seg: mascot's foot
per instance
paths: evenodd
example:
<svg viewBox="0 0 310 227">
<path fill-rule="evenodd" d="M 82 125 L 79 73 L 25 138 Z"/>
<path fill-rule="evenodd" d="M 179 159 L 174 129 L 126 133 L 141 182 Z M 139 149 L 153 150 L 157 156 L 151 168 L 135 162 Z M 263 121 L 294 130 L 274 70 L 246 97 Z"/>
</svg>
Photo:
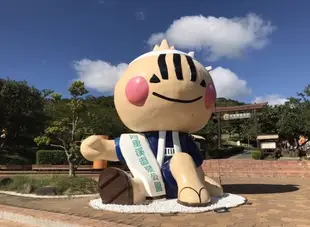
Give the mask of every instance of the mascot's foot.
<svg viewBox="0 0 310 227">
<path fill-rule="evenodd" d="M 221 185 L 213 179 L 207 176 L 205 176 L 204 175 L 205 187 L 209 193 L 211 197 L 219 197 L 224 195 L 223 189 Z"/>
<path fill-rule="evenodd" d="M 98 182 L 99 192 L 103 204 L 113 204 L 128 205 L 132 205 L 134 204 L 133 193 L 133 189 L 130 177 L 128 176 L 126 172 L 120 169 L 114 168 L 107 168 L 102 171 L 99 178 L 99 184 Z"/>
<path fill-rule="evenodd" d="M 199 207 L 206 206 L 210 204 L 210 196 L 206 188 L 202 188 L 198 191 L 197 192 L 194 188 L 188 187 L 184 187 L 184 188 L 180 190 L 179 194 L 178 203 L 185 206 L 195 207 Z"/>
</svg>

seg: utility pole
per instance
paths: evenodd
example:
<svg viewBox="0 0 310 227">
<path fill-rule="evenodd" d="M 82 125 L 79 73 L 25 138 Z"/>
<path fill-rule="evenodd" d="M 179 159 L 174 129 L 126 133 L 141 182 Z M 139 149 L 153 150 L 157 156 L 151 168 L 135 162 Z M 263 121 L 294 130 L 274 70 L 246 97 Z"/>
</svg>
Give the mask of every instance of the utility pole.
<svg viewBox="0 0 310 227">
<path fill-rule="evenodd" d="M 218 145 L 219 150 L 221 147 L 221 114 L 219 113 L 217 113 L 218 126 L 217 129 Z"/>
<path fill-rule="evenodd" d="M 253 111 L 254 119 L 255 135 L 256 139 L 255 137 L 256 141 L 256 145 L 258 149 L 259 145 L 257 138 L 258 134 L 258 125 L 257 112 L 255 108 Z"/>
</svg>

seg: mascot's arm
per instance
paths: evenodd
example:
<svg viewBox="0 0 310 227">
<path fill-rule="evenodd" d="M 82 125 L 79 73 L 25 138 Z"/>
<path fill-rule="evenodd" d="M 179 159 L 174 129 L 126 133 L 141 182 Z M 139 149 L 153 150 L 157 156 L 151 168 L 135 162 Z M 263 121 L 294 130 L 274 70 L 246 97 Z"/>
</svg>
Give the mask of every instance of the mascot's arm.
<svg viewBox="0 0 310 227">
<path fill-rule="evenodd" d="M 84 157 L 85 158 L 90 161 L 100 160 L 115 161 L 119 161 L 118 157 L 117 157 L 115 144 L 114 140 L 108 140 L 103 137 L 104 136 L 97 135 L 93 135 L 89 137 L 82 141 L 81 148 L 80 146 L 81 153 Z"/>
</svg>

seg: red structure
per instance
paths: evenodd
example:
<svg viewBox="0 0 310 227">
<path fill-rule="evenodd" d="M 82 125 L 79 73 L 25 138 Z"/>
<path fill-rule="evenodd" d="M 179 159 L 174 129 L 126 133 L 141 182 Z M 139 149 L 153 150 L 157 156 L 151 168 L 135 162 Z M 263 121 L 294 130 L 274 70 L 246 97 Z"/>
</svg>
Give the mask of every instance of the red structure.
<svg viewBox="0 0 310 227">
<path fill-rule="evenodd" d="M 262 103 L 250 104 L 238 106 L 218 107 L 217 107 L 213 113 L 213 119 L 218 121 L 218 130 L 217 134 L 218 140 L 218 146 L 220 149 L 221 145 L 221 123 L 223 115 L 223 114 L 230 113 L 238 113 L 251 112 L 252 116 L 255 120 L 256 134 L 258 134 L 257 115 L 257 110 L 260 110 L 268 104 L 268 102 L 266 102 Z"/>
<path fill-rule="evenodd" d="M 218 114 L 219 112 L 220 114 L 223 113 L 235 112 L 248 111 L 253 111 L 262 109 L 262 108 L 268 104 L 268 102 L 263 103 L 252 104 L 237 106 L 219 107 L 216 108 L 214 112 L 214 113 Z"/>
</svg>

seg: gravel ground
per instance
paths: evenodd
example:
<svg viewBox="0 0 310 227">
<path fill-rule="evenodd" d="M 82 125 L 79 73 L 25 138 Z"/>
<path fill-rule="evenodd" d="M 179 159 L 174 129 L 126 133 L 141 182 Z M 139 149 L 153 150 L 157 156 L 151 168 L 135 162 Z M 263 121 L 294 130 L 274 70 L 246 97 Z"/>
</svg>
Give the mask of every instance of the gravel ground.
<svg viewBox="0 0 310 227">
<path fill-rule="evenodd" d="M 156 201 L 149 204 L 141 205 L 124 205 L 106 204 L 102 204 L 101 199 L 90 200 L 90 206 L 97 209 L 122 213 L 196 213 L 205 212 L 213 210 L 220 208 L 232 208 L 243 204 L 247 201 L 244 197 L 233 194 L 227 194 L 220 198 L 212 198 L 210 205 L 205 207 L 189 207 L 178 204 L 176 199 L 167 200 L 161 201 Z"/>
</svg>

